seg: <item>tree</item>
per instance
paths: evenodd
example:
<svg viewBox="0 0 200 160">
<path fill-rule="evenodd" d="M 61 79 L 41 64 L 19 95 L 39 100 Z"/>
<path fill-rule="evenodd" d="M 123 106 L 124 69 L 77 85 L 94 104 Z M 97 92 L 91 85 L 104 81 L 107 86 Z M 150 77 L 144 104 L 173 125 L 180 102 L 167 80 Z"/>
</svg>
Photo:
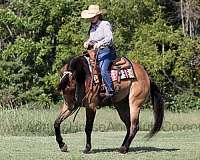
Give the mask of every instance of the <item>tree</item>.
<svg viewBox="0 0 200 160">
<path fill-rule="evenodd" d="M 58 100 L 58 96 L 55 89 L 59 79 L 57 73 L 58 68 L 62 66 L 61 62 L 57 67 L 54 63 L 56 64 L 59 54 L 56 53 L 60 40 L 58 35 L 63 28 L 63 16 L 65 18 L 69 28 L 67 29 L 73 32 L 72 27 L 77 28 L 70 24 L 74 24 L 70 18 L 72 14 L 77 13 L 78 2 L 59 0 L 55 2 L 50 0 L 46 1 L 38 0 L 29 1 L 25 0 L 20 1 L 14 0 L 7 7 L 0 10 L 0 35 L 1 41 L 0 68 L 0 81 L 1 79 L 0 88 L 0 101 L 4 102 L 8 102 L 7 99 L 13 104 L 7 103 L 10 106 L 20 105 L 32 101 L 37 101 L 41 99 L 49 102 Z M 59 56 L 64 57 L 66 52 Z M 70 47 L 75 45 L 72 44 L 67 46 Z M 56 68 L 52 67 L 56 66 Z"/>
<path fill-rule="evenodd" d="M 200 26 L 200 5 L 199 0 L 181 0 L 180 3 L 182 24 L 183 33 L 189 35 L 191 37 L 197 36 L 200 32 L 199 28 Z"/>
<path fill-rule="evenodd" d="M 68 1 L 64 0 L 31 0 L 13 0 L 0 6 L 0 83 L 0 104 L 5 106 L 8 105 L 12 107 L 18 106 L 25 103 L 36 102 L 43 102 L 47 105 L 52 102 L 57 102 L 60 98 L 56 92 L 56 86 L 59 81 L 58 71 L 68 58 L 80 55 L 84 50 L 83 43 L 87 38 L 88 29 L 90 24 L 85 20 L 80 18 L 80 14 L 82 10 L 87 8 L 89 4 L 94 4 L 93 0 L 81 0 L 83 1 L 72 0 Z M 137 61 L 143 64 L 153 78 L 162 85 L 164 91 L 174 95 L 180 90 L 190 88 L 193 93 L 194 88 L 198 88 L 200 74 L 199 69 L 199 37 L 191 38 L 187 36 L 184 37 L 181 31 L 181 14 L 173 16 L 174 11 L 178 11 L 175 13 L 182 13 L 183 26 L 185 34 L 198 35 L 199 31 L 197 27 L 197 22 L 199 23 L 198 12 L 198 1 L 190 0 L 190 2 L 183 0 L 182 11 L 177 9 L 181 3 L 177 5 L 176 0 L 159 0 L 160 5 L 153 0 L 128 0 L 124 1 L 118 0 L 97 0 L 95 3 L 108 10 L 104 18 L 109 20 L 113 26 L 114 39 L 117 49 L 117 54 L 127 56 L 131 59 Z M 192 8 L 192 12 L 186 11 L 188 4 Z M 173 91 L 171 88 L 172 85 L 176 87 Z M 172 3 L 174 9 L 169 9 Z M 175 21 L 168 21 L 174 17 Z M 165 12 L 163 12 L 163 6 L 165 6 Z"/>
<path fill-rule="evenodd" d="M 134 46 L 134 50 L 129 52 L 129 57 L 134 60 L 139 62 L 144 65 L 148 72 L 150 76 L 158 82 L 163 86 L 163 90 L 167 93 L 175 93 L 182 92 L 185 90 L 193 88 L 198 85 L 197 80 L 199 76 L 197 68 L 192 65 L 192 61 L 194 54 L 194 49 L 196 53 L 200 51 L 198 46 L 199 40 L 194 40 L 189 38 L 184 37 L 180 30 L 176 30 L 174 31 L 172 26 L 168 26 L 164 20 L 160 18 L 156 18 L 156 21 L 150 24 L 143 25 L 137 29 L 132 43 Z"/>
</svg>

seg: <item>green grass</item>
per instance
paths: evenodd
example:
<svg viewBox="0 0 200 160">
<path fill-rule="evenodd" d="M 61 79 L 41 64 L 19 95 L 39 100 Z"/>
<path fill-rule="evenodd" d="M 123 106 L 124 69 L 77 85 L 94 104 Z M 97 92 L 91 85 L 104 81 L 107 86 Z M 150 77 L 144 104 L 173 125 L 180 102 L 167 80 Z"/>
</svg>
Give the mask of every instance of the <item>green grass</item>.
<svg viewBox="0 0 200 160">
<path fill-rule="evenodd" d="M 54 136 L 44 137 L 39 137 L 35 136 L 31 137 L 21 136 L 0 136 L 0 159 L 3 160 L 57 160 L 55 159 L 64 160 L 106 160 L 110 159 L 123 160 L 184 160 L 200 160 L 200 132 L 194 131 L 196 132 L 160 132 L 159 134 L 149 141 L 146 141 L 144 137 L 148 132 L 138 132 L 128 154 L 124 155 L 121 154 L 116 151 L 120 145 L 125 134 L 125 132 L 93 132 L 93 151 L 89 154 L 83 154 L 82 151 L 84 147 L 85 143 L 85 135 L 83 132 L 75 133 L 64 135 L 64 139 L 67 143 L 69 148 L 69 152 L 65 153 L 61 152 L 58 147 Z"/>
<path fill-rule="evenodd" d="M 47 110 L 30 110 L 26 109 L 12 110 L 0 110 L 0 135 L 26 135 L 33 136 L 31 135 L 42 136 L 49 136 L 54 135 L 54 131 L 53 124 L 58 114 L 58 108 Z M 165 118 L 163 127 L 162 131 L 200 131 L 200 111 L 193 112 L 187 113 L 174 113 L 167 111 L 165 113 Z M 107 108 L 97 110 L 97 113 L 94 126 L 94 131 L 99 131 L 103 132 L 108 131 L 124 131 L 125 127 L 121 120 L 120 120 L 116 110 Z M 72 122 L 73 116 L 65 120 L 61 125 L 62 133 L 68 133 L 83 132 L 85 123 L 85 110 L 86 109 L 82 108 L 79 113 L 75 122 Z M 152 110 L 142 110 L 140 116 L 140 131 L 148 131 L 151 129 L 153 118 L 153 114 Z"/>
<path fill-rule="evenodd" d="M 131 147 L 130 152 L 126 155 L 122 155 L 115 151 L 120 146 L 125 135 L 125 128 L 116 111 L 112 109 L 106 108 L 98 110 L 94 126 L 93 139 L 93 150 L 91 154 L 86 155 L 82 153 L 85 143 L 84 125 L 85 123 L 85 112 L 83 108 L 80 111 L 74 124 L 72 121 L 73 116 L 66 120 L 64 122 L 61 126 L 64 139 L 67 143 L 69 147 L 69 153 L 61 153 L 55 140 L 53 124 L 58 114 L 58 107 L 50 110 L 30 110 L 25 108 L 18 110 L 0 110 L 0 160 L 53 160 L 57 159 L 70 160 L 77 160 L 81 159 L 86 160 L 104 160 L 111 159 L 126 160 L 130 159 L 155 160 L 199 160 L 200 158 L 200 111 L 185 113 L 174 113 L 167 111 L 165 113 L 165 118 L 162 131 L 151 140 L 147 142 L 144 137 L 151 128 L 153 117 L 152 110 L 142 110 L 140 116 L 140 129 Z"/>
</svg>

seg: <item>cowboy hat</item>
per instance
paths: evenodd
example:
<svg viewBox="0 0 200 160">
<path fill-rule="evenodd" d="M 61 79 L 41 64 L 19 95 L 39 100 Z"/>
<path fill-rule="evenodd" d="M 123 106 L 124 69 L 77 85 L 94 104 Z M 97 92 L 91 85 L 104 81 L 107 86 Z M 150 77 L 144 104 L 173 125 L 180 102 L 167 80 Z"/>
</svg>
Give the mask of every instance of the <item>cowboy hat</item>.
<svg viewBox="0 0 200 160">
<path fill-rule="evenodd" d="M 84 18 L 92 18 L 96 16 L 97 15 L 105 13 L 105 10 L 101 10 L 99 9 L 99 5 L 90 5 L 88 8 L 88 10 L 83 10 L 81 13 L 81 17 Z"/>
</svg>

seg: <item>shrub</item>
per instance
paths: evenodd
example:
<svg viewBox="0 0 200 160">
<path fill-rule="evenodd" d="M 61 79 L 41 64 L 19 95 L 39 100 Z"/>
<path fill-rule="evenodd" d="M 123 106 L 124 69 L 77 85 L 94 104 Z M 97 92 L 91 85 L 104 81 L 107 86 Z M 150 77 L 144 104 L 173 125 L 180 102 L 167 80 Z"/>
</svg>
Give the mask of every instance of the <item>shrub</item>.
<svg viewBox="0 0 200 160">
<path fill-rule="evenodd" d="M 168 101 L 166 103 L 166 108 L 172 111 L 177 112 L 188 112 L 190 110 L 196 110 L 200 109 L 200 99 L 199 97 L 194 95 L 193 93 L 189 92 L 185 92 L 185 93 L 174 95 L 176 96 L 172 95 L 170 96 Z"/>
</svg>

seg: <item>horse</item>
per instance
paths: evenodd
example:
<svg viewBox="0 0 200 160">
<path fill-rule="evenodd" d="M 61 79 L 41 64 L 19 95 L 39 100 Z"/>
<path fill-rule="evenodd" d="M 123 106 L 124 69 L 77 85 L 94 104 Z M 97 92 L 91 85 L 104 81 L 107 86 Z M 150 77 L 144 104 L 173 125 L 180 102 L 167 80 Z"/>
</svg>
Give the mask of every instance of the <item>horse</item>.
<svg viewBox="0 0 200 160">
<path fill-rule="evenodd" d="M 61 74 L 63 77 L 59 84 L 58 89 L 63 92 L 64 102 L 62 106 L 59 114 L 55 121 L 54 125 L 56 140 L 62 152 L 67 152 L 68 150 L 67 144 L 64 143 L 62 138 L 60 129 L 60 125 L 64 120 L 75 112 L 80 106 L 84 106 L 86 111 L 86 126 L 85 124 L 86 142 L 85 149 L 82 151 L 85 153 L 89 153 L 92 147 L 91 142 L 91 135 L 93 128 L 93 124 L 95 117 L 96 111 L 98 106 L 103 106 L 109 104 L 102 104 L 101 97 L 99 92 L 101 85 L 95 84 L 91 89 L 92 75 L 89 69 L 89 65 L 87 60 L 85 56 L 82 55 L 71 59 L 61 70 Z M 152 137 L 159 132 L 162 126 L 164 115 L 164 101 L 160 91 L 156 83 L 151 80 L 141 64 L 130 61 L 135 73 L 136 79 L 127 79 L 121 80 L 120 84 L 113 82 L 113 86 L 119 90 L 112 100 L 112 104 L 117 111 L 121 120 L 122 120 L 126 127 L 127 132 L 120 148 L 119 147 L 119 152 L 123 154 L 128 153 L 130 145 L 132 141 L 139 129 L 139 117 L 140 111 L 144 103 L 151 98 L 152 103 L 153 107 L 154 117 L 154 123 L 153 127 L 149 133 L 148 138 Z"/>
</svg>

